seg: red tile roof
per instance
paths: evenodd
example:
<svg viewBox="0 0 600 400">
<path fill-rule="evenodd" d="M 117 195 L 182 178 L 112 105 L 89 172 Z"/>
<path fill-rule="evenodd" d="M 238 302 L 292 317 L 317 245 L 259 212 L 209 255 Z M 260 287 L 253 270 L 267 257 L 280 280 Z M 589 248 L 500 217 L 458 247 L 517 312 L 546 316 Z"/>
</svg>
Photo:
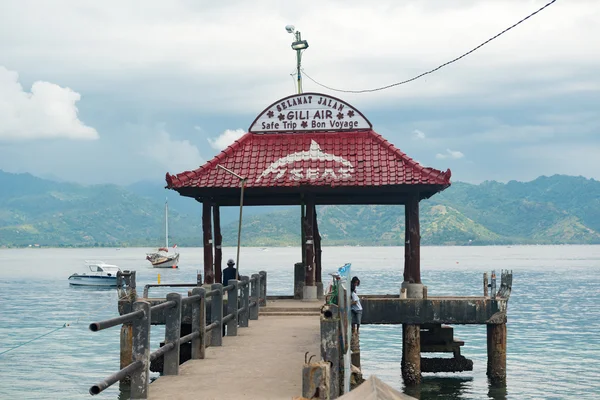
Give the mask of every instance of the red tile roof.
<svg viewBox="0 0 600 400">
<path fill-rule="evenodd" d="M 167 187 L 172 189 L 187 188 L 238 188 L 240 184 L 238 178 L 217 167 L 219 164 L 246 178 L 246 188 L 308 187 L 379 187 L 391 185 L 439 185 L 441 190 L 450 185 L 451 170 L 444 172 L 422 166 L 397 149 L 380 135 L 371 130 L 353 132 L 275 133 L 260 134 L 248 133 L 228 147 L 214 158 L 196 170 L 183 172 L 175 175 L 166 174 Z"/>
</svg>

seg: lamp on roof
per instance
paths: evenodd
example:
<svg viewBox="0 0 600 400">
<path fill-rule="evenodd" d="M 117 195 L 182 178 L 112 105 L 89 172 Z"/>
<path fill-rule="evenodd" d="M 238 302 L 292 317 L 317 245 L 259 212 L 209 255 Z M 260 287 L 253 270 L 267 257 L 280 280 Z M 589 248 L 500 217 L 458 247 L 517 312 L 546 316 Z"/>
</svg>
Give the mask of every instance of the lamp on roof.
<svg viewBox="0 0 600 400">
<path fill-rule="evenodd" d="M 292 25 L 287 25 L 285 28 L 287 32 L 294 35 L 295 41 L 291 44 L 291 48 L 296 51 L 297 65 L 297 82 L 298 94 L 302 93 L 302 88 L 301 65 L 301 61 L 302 51 L 308 48 L 309 46 L 307 41 L 301 39 L 301 33 L 295 30 L 295 27 Z"/>
</svg>

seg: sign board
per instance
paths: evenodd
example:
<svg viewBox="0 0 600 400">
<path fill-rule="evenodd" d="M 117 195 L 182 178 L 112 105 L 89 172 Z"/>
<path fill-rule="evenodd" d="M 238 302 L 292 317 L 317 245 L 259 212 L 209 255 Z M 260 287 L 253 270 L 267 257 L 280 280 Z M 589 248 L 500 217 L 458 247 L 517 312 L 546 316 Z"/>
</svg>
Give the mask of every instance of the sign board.
<svg viewBox="0 0 600 400">
<path fill-rule="evenodd" d="M 350 131 L 371 129 L 372 125 L 361 112 L 342 100 L 326 95 L 318 93 L 303 93 L 284 98 L 274 103 L 263 111 L 254 121 L 249 128 L 249 132 L 254 133 L 285 132 L 345 131 Z"/>
</svg>

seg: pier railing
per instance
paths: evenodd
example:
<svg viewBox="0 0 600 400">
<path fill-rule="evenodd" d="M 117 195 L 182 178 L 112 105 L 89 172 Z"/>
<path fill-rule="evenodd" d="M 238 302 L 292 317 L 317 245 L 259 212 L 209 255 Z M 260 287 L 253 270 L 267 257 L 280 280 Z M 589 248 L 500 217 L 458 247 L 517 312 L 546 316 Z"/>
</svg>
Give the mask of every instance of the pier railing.
<svg viewBox="0 0 600 400">
<path fill-rule="evenodd" d="M 260 306 L 266 304 L 266 272 L 262 271 L 249 277 L 241 275 L 240 280 L 230 280 L 226 286 L 219 283 L 193 288 L 187 298 L 178 293 L 169 293 L 164 302 L 153 305 L 146 298 L 134 302 L 131 312 L 112 319 L 91 323 L 89 329 L 94 332 L 124 324 L 131 324 L 133 340 L 131 363 L 90 388 L 88 393 L 95 395 L 100 393 L 115 383 L 131 377 L 131 399 L 146 399 L 148 395 L 150 363 L 159 357 L 164 356 L 163 375 L 179 375 L 180 345 L 191 342 L 191 359 L 205 359 L 205 347 L 222 345 L 222 327 L 227 326 L 227 336 L 236 336 L 238 327 L 249 327 L 249 320 L 257 320 Z M 164 345 L 155 351 L 150 352 L 150 340 L 152 317 L 153 313 L 164 313 L 165 327 Z M 181 337 L 181 327 L 186 308 L 189 312 L 191 307 L 191 333 Z M 210 299 L 210 323 L 207 323 L 207 315 L 208 299 Z M 227 314 L 224 316 L 224 296 L 227 296 Z"/>
</svg>

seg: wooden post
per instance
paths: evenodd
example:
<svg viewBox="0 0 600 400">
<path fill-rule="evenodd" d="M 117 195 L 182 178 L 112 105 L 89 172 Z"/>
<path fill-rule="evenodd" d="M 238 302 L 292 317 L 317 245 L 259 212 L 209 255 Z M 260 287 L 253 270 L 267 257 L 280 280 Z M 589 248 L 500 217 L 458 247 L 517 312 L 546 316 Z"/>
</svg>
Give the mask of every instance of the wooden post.
<svg viewBox="0 0 600 400">
<path fill-rule="evenodd" d="M 167 301 L 175 301 L 176 306 L 165 310 L 165 346 L 172 342 L 175 346 L 174 349 L 164 354 L 163 375 L 178 375 L 179 371 L 180 349 L 179 340 L 181 336 L 181 295 L 178 293 L 169 293 L 166 297 Z"/>
<path fill-rule="evenodd" d="M 318 220 L 316 211 L 316 207 L 315 205 L 314 218 L 314 226 L 315 260 L 315 280 L 318 284 L 322 282 L 322 255 L 321 242 L 321 238 L 318 226 Z"/>
<path fill-rule="evenodd" d="M 305 264 L 305 286 L 315 286 L 315 268 L 314 245 L 314 231 L 313 227 L 314 223 L 314 203 L 312 199 L 308 199 L 306 207 L 306 216 L 304 220 L 305 232 L 305 253 L 306 257 Z"/>
<path fill-rule="evenodd" d="M 301 254 L 302 252 L 301 259 L 303 264 L 306 265 L 306 261 L 305 242 L 306 238 L 305 237 L 305 204 L 302 198 L 301 203 L 301 209 L 300 207 L 301 215 L 300 221 L 301 233 Z"/>
<path fill-rule="evenodd" d="M 506 382 L 506 358 L 507 336 L 507 329 L 506 324 L 495 324 L 497 325 L 487 324 L 487 347 L 488 353 L 487 374 L 489 379 L 492 384 L 501 384 Z"/>
<path fill-rule="evenodd" d="M 204 256 L 204 284 L 210 284 L 214 283 L 213 259 L 212 240 L 211 217 L 211 204 L 206 200 L 203 204 L 202 220 L 203 234 Z"/>
<path fill-rule="evenodd" d="M 421 371 L 420 332 L 420 325 L 404 324 L 402 325 L 403 335 L 403 353 L 401 369 L 404 382 L 407 386 L 417 385 L 421 383 Z"/>
<path fill-rule="evenodd" d="M 199 336 L 192 340 L 192 352 L 191 359 L 205 359 L 206 335 L 206 306 L 205 297 L 206 289 L 197 287 L 192 290 L 192 295 L 196 295 L 200 296 L 200 300 L 192 303 L 192 331 L 199 331 Z"/>
<path fill-rule="evenodd" d="M 488 297 L 488 278 L 487 273 L 486 271 L 483 275 L 483 293 L 484 297 Z"/>
<path fill-rule="evenodd" d="M 405 258 L 404 281 L 410 283 L 421 283 L 420 270 L 420 238 L 419 215 L 419 203 L 418 194 L 410 196 L 407 200 L 405 206 Z"/>
<path fill-rule="evenodd" d="M 222 282 L 222 239 L 220 219 L 220 208 L 218 204 L 214 204 L 213 209 L 214 235 L 214 262 L 215 282 L 227 284 L 226 282 Z"/>
<path fill-rule="evenodd" d="M 131 323 L 126 323 L 121 326 L 120 337 L 120 368 L 122 369 L 129 365 L 132 361 L 132 350 L 133 332 Z M 123 383 L 129 383 L 130 379 L 128 376 L 121 381 Z"/>
</svg>

